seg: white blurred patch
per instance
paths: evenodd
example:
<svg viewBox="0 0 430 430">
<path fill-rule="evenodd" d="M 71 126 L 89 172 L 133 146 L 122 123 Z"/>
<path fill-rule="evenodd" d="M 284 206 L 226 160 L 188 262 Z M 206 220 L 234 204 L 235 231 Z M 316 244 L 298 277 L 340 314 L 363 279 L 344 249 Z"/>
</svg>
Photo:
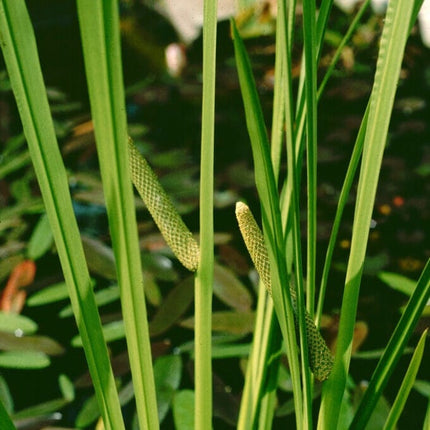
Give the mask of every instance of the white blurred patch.
<svg viewBox="0 0 430 430">
<path fill-rule="evenodd" d="M 168 18 L 185 44 L 189 44 L 199 36 L 203 22 L 203 0 L 162 0 L 157 3 L 157 8 L 159 12 Z M 223 20 L 235 15 L 236 11 L 236 0 L 218 0 L 218 20 Z"/>
<path fill-rule="evenodd" d="M 166 47 L 165 54 L 166 63 L 168 72 L 173 77 L 179 77 L 181 74 L 187 63 L 186 52 L 185 46 L 180 43 L 171 43 Z"/>
<path fill-rule="evenodd" d="M 424 1 L 419 13 L 418 18 L 420 33 L 423 43 L 426 47 L 430 47 L 430 0 L 424 0 Z M 352 12 L 355 6 L 360 0 L 334 0 L 334 3 L 342 10 L 347 13 Z M 371 3 L 373 11 L 378 14 L 383 14 L 386 10 L 388 0 L 372 0 Z"/>
</svg>

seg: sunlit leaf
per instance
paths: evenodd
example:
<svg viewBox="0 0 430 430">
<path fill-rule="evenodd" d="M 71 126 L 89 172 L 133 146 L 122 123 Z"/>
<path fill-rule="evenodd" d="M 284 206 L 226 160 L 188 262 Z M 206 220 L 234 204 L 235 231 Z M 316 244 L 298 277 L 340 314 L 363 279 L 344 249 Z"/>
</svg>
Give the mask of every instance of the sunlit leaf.
<svg viewBox="0 0 430 430">
<path fill-rule="evenodd" d="M 103 334 L 106 342 L 108 343 L 125 337 L 125 333 L 124 324 L 122 320 L 114 321 L 102 326 Z M 82 347 L 82 338 L 78 335 L 73 338 L 71 342 L 72 346 L 77 347 Z"/>
<path fill-rule="evenodd" d="M 52 246 L 54 242 L 52 231 L 46 214 L 43 214 L 40 218 L 33 231 L 28 244 L 27 254 L 30 259 L 36 260 L 45 254 Z"/>
<path fill-rule="evenodd" d="M 212 347 L 212 358 L 215 359 L 223 358 L 240 357 L 246 357 L 250 354 L 251 344 L 219 344 L 221 345 L 216 345 Z"/>
<path fill-rule="evenodd" d="M 54 413 L 61 409 L 69 403 L 66 399 L 55 399 L 46 402 L 35 405 L 20 411 L 13 415 L 14 420 L 37 419 L 35 418 L 39 417 L 46 420 L 47 415 Z"/>
<path fill-rule="evenodd" d="M 384 430 L 391 429 L 395 427 L 407 401 L 410 392 L 416 379 L 417 374 L 421 364 L 423 356 L 426 338 L 428 330 L 427 328 L 422 334 L 413 355 L 407 370 L 392 406 L 388 417 L 384 425 Z"/>
<path fill-rule="evenodd" d="M 108 304 L 120 299 L 120 293 L 119 289 L 117 285 L 112 285 L 96 292 L 95 295 L 95 300 L 98 307 Z M 62 318 L 69 317 L 73 315 L 73 311 L 72 310 L 71 305 L 68 305 L 62 309 L 58 315 Z"/>
<path fill-rule="evenodd" d="M 70 298 L 68 292 L 65 282 L 61 282 L 44 288 L 41 290 L 33 294 L 27 301 L 27 306 L 38 306 L 60 301 Z"/>
<path fill-rule="evenodd" d="M 158 415 L 161 423 L 168 412 L 175 392 L 179 386 L 181 378 L 182 366 L 180 355 L 169 355 L 167 356 L 163 356 L 157 359 L 154 364 L 154 375 L 156 387 L 157 399 Z"/>
<path fill-rule="evenodd" d="M 354 353 L 353 356 L 356 359 L 373 360 L 381 358 L 385 350 L 386 349 L 378 349 L 374 350 L 364 351 L 359 351 Z M 405 348 L 403 354 L 409 354 L 413 352 L 413 348 Z"/>
<path fill-rule="evenodd" d="M 378 275 L 379 279 L 386 284 L 391 288 L 395 290 L 403 293 L 409 296 L 412 294 L 416 286 L 416 282 L 404 276 L 400 275 L 396 273 L 388 272 L 380 272 Z"/>
<path fill-rule="evenodd" d="M 29 318 L 22 315 L 11 313 L 0 312 L 0 330 L 10 333 L 22 335 L 27 335 L 32 334 L 37 331 L 38 327 L 37 323 Z"/>
<path fill-rule="evenodd" d="M 182 390 L 175 394 L 173 401 L 173 414 L 175 425 L 176 430 L 194 430 L 194 404 L 195 400 L 194 391 L 190 390 Z"/>
<path fill-rule="evenodd" d="M 4 352 L 0 352 L 0 367 L 20 369 L 37 369 L 44 368 L 50 365 L 50 361 L 49 357 L 45 354 L 41 352 L 33 351 L 6 351 Z"/>
<path fill-rule="evenodd" d="M 3 376 L 1 374 L 0 376 L 0 401 L 3 405 L 5 407 L 6 411 L 8 414 L 12 414 L 14 409 L 14 402 L 8 386 Z"/>
<path fill-rule="evenodd" d="M 70 402 L 74 400 L 75 398 L 75 392 L 73 383 L 70 380 L 66 375 L 62 374 L 61 374 L 58 379 L 59 385 L 62 395 L 64 399 Z"/>
<path fill-rule="evenodd" d="M 422 395 L 430 399 L 430 383 L 429 381 L 419 380 L 417 379 L 414 384 L 414 388 Z"/>
</svg>

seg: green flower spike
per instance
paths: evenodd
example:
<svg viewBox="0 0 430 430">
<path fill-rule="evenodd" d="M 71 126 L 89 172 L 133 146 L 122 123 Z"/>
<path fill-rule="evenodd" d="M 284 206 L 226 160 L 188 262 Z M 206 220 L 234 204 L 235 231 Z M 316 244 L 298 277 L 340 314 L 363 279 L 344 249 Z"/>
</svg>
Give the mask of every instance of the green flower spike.
<svg viewBox="0 0 430 430">
<path fill-rule="evenodd" d="M 272 296 L 271 287 L 270 265 L 269 261 L 268 252 L 264 241 L 264 237 L 248 206 L 241 202 L 236 203 L 236 215 L 241 233 L 251 258 L 258 273 L 270 296 Z M 333 366 L 333 358 L 324 340 L 315 325 L 311 316 L 307 311 L 305 315 L 306 323 L 306 330 L 308 342 L 310 368 L 317 379 L 321 381 L 326 380 L 329 376 Z M 297 313 L 296 292 L 290 286 L 290 292 L 293 304 L 295 322 L 297 327 Z"/>
<path fill-rule="evenodd" d="M 131 139 L 129 139 L 129 164 L 132 180 L 138 192 L 167 243 L 183 266 L 192 271 L 196 271 L 199 263 L 199 247 L 192 234 L 188 229 L 159 182 L 154 172 L 133 144 Z"/>
</svg>

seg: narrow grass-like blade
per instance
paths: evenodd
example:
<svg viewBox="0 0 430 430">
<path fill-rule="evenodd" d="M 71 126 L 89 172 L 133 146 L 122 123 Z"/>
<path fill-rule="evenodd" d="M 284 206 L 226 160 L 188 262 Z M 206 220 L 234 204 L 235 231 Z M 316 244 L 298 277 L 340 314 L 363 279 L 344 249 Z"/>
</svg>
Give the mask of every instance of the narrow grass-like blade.
<svg viewBox="0 0 430 430">
<path fill-rule="evenodd" d="M 317 326 L 321 320 L 329 273 L 331 266 L 332 259 L 335 248 L 344 209 L 346 205 L 349 195 L 361 157 L 368 117 L 369 107 L 367 107 L 357 137 L 345 177 L 339 198 L 335 216 L 329 241 L 327 248 L 322 276 L 316 315 Z"/>
<path fill-rule="evenodd" d="M 336 428 L 348 372 L 351 354 L 351 345 L 356 315 L 359 291 L 371 219 L 383 153 L 385 145 L 391 113 L 398 82 L 403 53 L 409 31 L 409 25 L 413 10 L 413 3 L 393 0 L 389 3 L 382 36 L 374 84 L 363 152 L 363 159 L 360 176 L 357 201 L 354 219 L 350 258 L 348 264 L 340 321 L 336 355 L 332 375 L 324 385 L 319 418 L 319 428 L 324 429 Z"/>
<path fill-rule="evenodd" d="M 212 427 L 212 385 L 211 324 L 212 301 L 214 272 L 214 236 L 213 213 L 214 171 L 214 131 L 215 97 L 216 57 L 217 14 L 217 0 L 203 0 L 203 80 L 202 111 L 201 150 L 200 175 L 200 192 L 199 196 L 200 208 L 199 220 L 200 234 L 200 261 L 195 280 L 195 388 L 195 429 L 202 430 Z"/>
<path fill-rule="evenodd" d="M 116 389 L 106 347 L 102 334 L 100 321 L 83 252 L 79 231 L 73 211 L 66 173 L 57 143 L 37 53 L 37 48 L 31 23 L 23 0 L 0 1 L 0 15 L 1 43 L 28 144 L 30 153 L 43 197 L 47 213 L 58 251 L 79 331 L 83 339 L 87 361 L 106 428 L 111 430 L 124 428 Z"/>
<path fill-rule="evenodd" d="M 2 429 L 7 430 L 16 430 L 16 428 L 8 414 L 2 402 L 0 400 L 0 422 L 2 426 Z"/>
<path fill-rule="evenodd" d="M 425 342 L 428 330 L 427 328 L 423 333 L 413 355 L 407 371 L 404 377 L 400 388 L 394 401 L 388 417 L 384 426 L 384 430 L 389 430 L 394 429 L 405 405 L 407 399 L 415 381 L 422 359 L 424 351 Z"/>
<path fill-rule="evenodd" d="M 426 265 L 423 271 L 415 289 L 389 342 L 374 372 L 357 411 L 350 429 L 359 429 L 364 428 L 371 414 L 372 410 L 382 393 L 397 363 L 400 358 L 415 327 L 430 297 L 430 259 Z"/>
<path fill-rule="evenodd" d="M 158 429 L 159 425 L 158 421 L 147 316 L 144 293 L 133 194 L 128 167 L 128 141 L 125 102 L 122 74 L 119 27 L 118 2 L 113 0 L 95 1 L 78 0 L 77 5 L 88 86 L 105 199 L 116 264 L 117 275 L 121 293 L 121 302 L 138 415 L 141 428 L 150 429 Z"/>
<path fill-rule="evenodd" d="M 261 203 L 261 208 L 263 227 L 266 243 L 268 248 L 270 264 L 272 269 L 272 289 L 273 299 L 280 327 L 287 346 L 288 355 L 294 387 L 294 397 L 296 404 L 296 416 L 299 428 L 302 423 L 302 398 L 300 380 L 300 367 L 296 342 L 293 311 L 287 276 L 285 255 L 278 195 L 276 189 L 274 173 L 270 157 L 268 139 L 261 108 L 249 60 L 243 42 L 240 37 L 234 22 L 232 20 L 232 27 L 236 60 L 237 67 L 246 117 L 246 121 L 250 138 L 254 162 L 255 180 Z"/>
</svg>

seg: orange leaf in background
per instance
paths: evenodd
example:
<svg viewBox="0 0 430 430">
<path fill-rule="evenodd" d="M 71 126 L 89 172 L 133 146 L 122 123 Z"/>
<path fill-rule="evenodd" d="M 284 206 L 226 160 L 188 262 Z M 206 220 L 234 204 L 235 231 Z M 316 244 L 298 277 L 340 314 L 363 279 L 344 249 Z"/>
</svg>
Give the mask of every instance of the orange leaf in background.
<svg viewBox="0 0 430 430">
<path fill-rule="evenodd" d="M 394 206 L 399 207 L 403 206 L 405 202 L 404 198 L 400 196 L 396 196 L 393 198 L 393 202 Z"/>
<path fill-rule="evenodd" d="M 36 269 L 34 261 L 30 260 L 26 260 L 16 265 L 10 276 L 6 286 L 3 290 L 0 300 L 0 311 L 9 312 L 20 313 L 25 303 L 26 293 L 22 288 L 31 284 L 34 280 Z"/>
</svg>

